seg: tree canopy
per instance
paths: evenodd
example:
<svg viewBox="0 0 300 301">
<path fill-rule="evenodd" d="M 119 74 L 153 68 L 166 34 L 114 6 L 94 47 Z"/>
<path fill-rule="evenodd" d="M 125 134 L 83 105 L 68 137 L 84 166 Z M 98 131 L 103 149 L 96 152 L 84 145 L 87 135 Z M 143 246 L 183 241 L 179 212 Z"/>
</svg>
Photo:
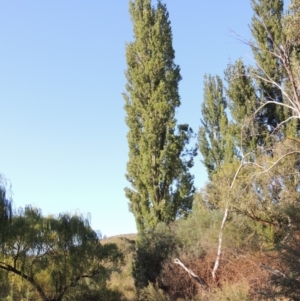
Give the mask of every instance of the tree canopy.
<svg viewBox="0 0 300 301">
<path fill-rule="evenodd" d="M 176 126 L 175 111 L 180 105 L 180 99 L 178 91 L 178 84 L 181 79 L 179 66 L 174 63 L 175 54 L 172 44 L 172 32 L 166 5 L 159 1 L 156 7 L 151 6 L 151 0 L 137 0 L 130 2 L 130 12 L 133 25 L 134 41 L 127 44 L 126 51 L 127 69 L 126 73 L 127 83 L 126 87 L 127 93 L 124 93 L 126 116 L 126 123 L 129 129 L 127 137 L 129 149 L 129 160 L 127 166 L 127 179 L 131 186 L 125 189 L 131 210 L 135 217 L 138 230 L 152 228 L 160 222 L 168 223 L 179 217 L 187 215 L 192 206 L 192 196 L 194 191 L 193 178 L 189 171 L 193 164 L 194 149 L 188 150 L 187 146 L 193 133 L 190 127 L 186 124 Z"/>
<path fill-rule="evenodd" d="M 79 215 L 61 214 L 57 217 L 52 216 L 44 217 L 39 209 L 28 206 L 24 210 L 20 209 L 19 213 L 13 216 L 11 223 L 8 230 L 8 234 L 2 244 L 2 251 L 0 257 L 0 269 L 4 270 L 10 273 L 18 276 L 30 284 L 36 291 L 41 300 L 46 301 L 60 301 L 76 287 L 84 287 L 86 279 L 92 279 L 100 276 L 104 281 L 104 285 L 109 274 L 109 270 L 105 264 L 108 263 L 112 266 L 116 265 L 123 259 L 115 244 L 100 244 L 99 237 L 95 231 L 93 231 L 89 225 L 88 220 Z"/>
</svg>

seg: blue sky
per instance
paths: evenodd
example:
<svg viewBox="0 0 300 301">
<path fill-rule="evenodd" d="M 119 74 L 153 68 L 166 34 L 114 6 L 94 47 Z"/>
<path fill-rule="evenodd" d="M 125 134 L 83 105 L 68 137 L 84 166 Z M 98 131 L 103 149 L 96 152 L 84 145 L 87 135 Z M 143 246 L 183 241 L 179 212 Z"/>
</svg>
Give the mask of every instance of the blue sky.
<svg viewBox="0 0 300 301">
<path fill-rule="evenodd" d="M 124 105 L 121 93 L 125 91 L 125 43 L 132 40 L 132 26 L 128 10 L 128 0 L 91 0 L 87 1 L 69 0 L 60 1 L 56 0 L 46 1 L 35 0 L 21 1 L 0 1 L 0 35 L 1 39 L 0 88 L 1 124 L 0 171 L 11 183 L 15 209 L 30 204 L 42 209 L 44 215 L 64 212 L 90 214 L 92 227 L 108 236 L 136 232 L 134 217 L 128 210 L 127 200 L 124 195 L 126 164 L 128 157 Z M 183 79 L 180 84 L 181 106 L 178 110 L 177 118 L 179 123 L 189 123 L 196 133 L 200 125 L 200 108 L 203 96 L 203 77 L 205 73 L 222 75 L 229 61 L 241 57 L 246 58 L 252 55 L 250 49 L 233 37 L 231 29 L 246 38 L 250 38 L 249 24 L 252 16 L 250 0 L 205 1 L 193 0 L 180 1 L 166 0 L 173 32 L 173 44 L 176 55 L 175 63 L 180 65 Z M 196 188 L 200 189 L 207 179 L 206 172 L 197 156 L 193 170 Z"/>
</svg>

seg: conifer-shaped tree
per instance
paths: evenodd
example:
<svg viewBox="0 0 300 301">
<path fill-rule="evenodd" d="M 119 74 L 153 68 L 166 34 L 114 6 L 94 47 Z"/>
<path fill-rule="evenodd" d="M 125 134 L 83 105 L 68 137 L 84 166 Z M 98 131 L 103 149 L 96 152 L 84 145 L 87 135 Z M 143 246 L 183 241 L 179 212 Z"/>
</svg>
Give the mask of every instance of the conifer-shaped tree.
<svg viewBox="0 0 300 301">
<path fill-rule="evenodd" d="M 258 108 L 260 100 L 256 93 L 256 88 L 254 82 L 249 75 L 249 71 L 242 60 L 240 59 L 233 64 L 229 64 L 225 72 L 225 79 L 227 82 L 226 94 L 228 98 L 228 105 L 232 121 L 231 127 L 235 146 L 238 153 L 242 156 L 250 152 L 255 150 L 257 146 L 264 144 L 264 139 L 268 132 L 268 129 L 264 121 L 264 115 L 259 112 L 254 116 L 254 114 Z"/>
<path fill-rule="evenodd" d="M 294 66 L 300 66 L 297 62 L 297 39 L 297 4 L 298 0 L 293 0 L 289 15 L 283 14 L 283 1 L 277 0 L 252 0 L 252 6 L 254 13 L 251 29 L 254 40 L 251 45 L 256 63 L 255 67 L 247 68 L 241 60 L 229 65 L 225 72 L 226 80 L 228 84 L 227 93 L 230 111 L 234 126 L 235 146 L 243 151 L 243 155 L 252 152 L 245 160 L 260 162 L 260 166 L 268 166 L 268 162 L 275 161 L 285 152 L 297 148 L 287 137 L 297 135 L 299 120 L 289 119 L 290 115 L 295 115 L 291 110 L 283 106 L 289 104 L 286 95 L 293 95 L 293 88 L 296 82 L 293 82 Z M 280 169 L 280 165 L 274 168 L 273 175 L 268 174 L 269 177 L 263 177 L 259 180 L 254 178 L 251 187 L 253 194 L 252 200 L 256 201 L 260 208 L 270 200 L 270 204 L 277 205 L 287 200 L 285 192 L 289 191 L 289 199 L 292 199 L 291 195 L 295 196 L 299 190 L 298 186 L 299 180 L 298 174 L 299 168 L 299 161 L 290 159 L 288 167 Z M 258 110 L 263 104 L 270 101 L 275 103 L 269 104 Z M 247 207 L 251 207 L 247 202 Z M 296 28 L 296 32 L 292 31 Z"/>
<path fill-rule="evenodd" d="M 297 91 L 299 73 L 298 69 L 299 61 L 299 36 L 298 32 L 299 10 L 299 0 L 292 0 L 288 11 L 284 13 L 284 0 L 251 0 L 254 13 L 252 20 L 252 34 L 255 40 L 252 44 L 252 48 L 258 68 L 258 72 L 261 76 L 260 80 L 256 77 L 261 101 L 274 101 L 280 103 L 289 103 L 284 95 L 283 90 L 291 96 L 297 103 L 300 98 Z M 289 123 L 282 123 L 294 113 L 286 107 L 274 104 L 270 104 L 260 111 L 260 115 L 264 117 L 265 124 L 268 125 L 270 132 L 277 131 L 277 140 L 290 136 L 299 136 L 299 120 L 291 119 Z M 279 130 L 276 126 L 281 125 Z"/>
<path fill-rule="evenodd" d="M 283 32 L 282 22 L 283 16 L 283 8 L 284 4 L 282 0 L 251 0 L 254 13 L 252 20 L 251 29 L 254 41 L 251 45 L 258 69 L 258 73 L 260 73 L 263 79 L 267 76 L 281 86 L 285 77 L 285 71 L 282 65 L 282 61 L 277 57 L 276 53 L 279 51 L 285 40 L 285 36 Z M 275 104 L 272 104 L 265 107 L 260 114 L 263 115 L 264 121 L 269 127 L 270 131 L 273 131 L 277 127 L 279 123 L 285 119 L 283 107 Z M 284 101 L 282 91 L 276 86 L 271 84 L 267 81 L 263 80 L 257 80 L 260 94 L 259 96 L 262 101 L 274 101 L 282 103 Z"/>
<path fill-rule="evenodd" d="M 130 10 L 134 31 L 134 41 L 128 44 L 126 48 L 127 69 L 126 74 L 127 81 L 125 99 L 126 120 L 129 130 L 127 137 L 129 148 L 129 160 L 127 166 L 127 179 L 132 186 L 125 189 L 126 195 L 130 202 L 130 209 L 134 214 L 139 232 L 146 228 L 152 228 L 159 222 L 169 222 L 180 216 L 184 216 L 190 211 L 192 204 L 192 195 L 194 190 L 193 177 L 189 171 L 193 164 L 193 158 L 196 150 L 187 150 L 186 147 L 193 132 L 187 124 L 176 127 L 175 111 L 180 105 L 180 99 L 178 91 L 178 84 L 181 79 L 179 66 L 174 63 L 175 54 L 172 44 L 172 32 L 166 5 L 159 1 L 156 7 L 151 6 L 151 0 L 138 0 L 130 2 Z"/>
<path fill-rule="evenodd" d="M 201 118 L 202 125 L 199 130 L 198 139 L 198 145 L 203 157 L 203 163 L 207 169 L 210 180 L 212 175 L 220 170 L 220 168 L 224 162 L 229 163 L 234 159 L 234 153 L 233 140 L 231 139 L 227 116 L 225 110 L 227 106 L 226 99 L 224 96 L 224 90 L 222 81 L 219 76 L 214 77 L 209 75 L 204 78 L 204 100 L 202 104 L 202 120 Z"/>
</svg>

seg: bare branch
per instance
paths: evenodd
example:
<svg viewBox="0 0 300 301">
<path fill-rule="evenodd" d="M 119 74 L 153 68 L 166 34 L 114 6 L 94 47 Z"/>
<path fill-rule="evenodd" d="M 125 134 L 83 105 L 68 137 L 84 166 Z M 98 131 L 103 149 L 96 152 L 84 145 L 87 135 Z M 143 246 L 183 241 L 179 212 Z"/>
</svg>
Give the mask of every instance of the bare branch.
<svg viewBox="0 0 300 301">
<path fill-rule="evenodd" d="M 199 276 L 192 271 L 192 270 L 187 268 L 180 260 L 176 258 L 174 261 L 174 263 L 180 265 L 189 275 L 193 280 L 196 283 L 203 289 L 206 290 L 208 290 L 208 286 L 204 280 L 204 279 Z"/>
<path fill-rule="evenodd" d="M 294 150 L 296 151 L 292 151 L 287 153 L 283 155 L 273 163 L 270 167 L 266 169 L 264 167 L 260 166 L 261 169 L 264 169 L 264 170 L 254 175 L 255 176 L 261 175 L 261 174 L 269 172 L 269 171 L 277 165 L 280 161 L 286 157 L 297 153 L 300 154 L 300 151 Z M 253 162 L 248 162 L 248 164 L 250 164 Z M 254 165 L 258 166 L 260 165 L 256 164 Z"/>
<path fill-rule="evenodd" d="M 216 273 L 219 267 L 220 259 L 222 250 L 223 234 L 223 230 L 227 219 L 229 214 L 229 197 L 226 204 L 226 205 L 222 222 L 220 229 L 219 235 L 219 239 L 217 255 L 212 273 L 213 280 L 216 281 Z M 243 166 L 243 162 L 241 160 L 241 165 L 240 163 L 239 167 L 236 172 L 232 181 L 228 193 L 232 189 L 236 179 L 240 171 Z"/>
<path fill-rule="evenodd" d="M 266 270 L 270 273 L 274 275 L 284 277 L 282 278 L 287 278 L 287 276 L 278 270 L 273 268 L 269 266 L 264 264 L 265 263 L 261 263 L 260 266 L 261 268 Z"/>
<path fill-rule="evenodd" d="M 300 109 L 298 105 L 298 104 L 293 101 L 283 88 L 275 81 L 270 77 L 262 67 L 258 65 L 258 66 L 263 73 L 264 73 L 267 78 L 264 77 L 256 73 L 251 73 L 250 76 L 254 77 L 252 78 L 257 78 L 275 86 L 281 91 L 284 96 L 288 99 L 291 104 L 291 106 L 286 105 L 286 104 L 274 101 L 271 101 L 279 105 L 285 106 L 291 108 L 294 112 L 295 110 L 300 117 L 299 110 Z M 266 103 L 270 103 L 268 100 Z"/>
<path fill-rule="evenodd" d="M 277 125 L 276 128 L 272 131 L 271 135 L 275 133 L 274 132 L 278 129 L 284 124 L 288 122 L 293 119 L 299 119 L 299 117 L 297 116 L 292 116 L 288 118 Z"/>
<path fill-rule="evenodd" d="M 229 206 L 227 205 L 225 209 L 225 210 L 222 222 L 220 229 L 219 236 L 219 241 L 217 255 L 214 266 L 212 273 L 212 276 L 214 281 L 216 280 L 215 276 L 217 269 L 218 269 L 221 255 L 222 248 L 223 236 L 223 231 L 225 224 L 226 221 L 228 217 L 229 213 Z"/>
</svg>

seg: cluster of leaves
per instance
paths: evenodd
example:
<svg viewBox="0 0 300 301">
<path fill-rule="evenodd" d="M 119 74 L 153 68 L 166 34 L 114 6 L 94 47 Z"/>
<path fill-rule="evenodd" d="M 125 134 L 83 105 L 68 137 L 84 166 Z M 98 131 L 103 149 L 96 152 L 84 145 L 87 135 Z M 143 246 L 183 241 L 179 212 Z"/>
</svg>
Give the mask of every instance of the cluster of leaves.
<svg viewBox="0 0 300 301">
<path fill-rule="evenodd" d="M 157 281 L 161 271 L 163 267 L 163 262 L 171 255 L 178 244 L 178 242 L 170 230 L 169 227 L 162 223 L 160 223 L 153 229 L 146 230 L 140 233 L 139 234 L 136 243 L 136 253 L 134 262 L 133 267 L 133 276 L 135 280 L 135 284 L 138 289 L 144 288 L 150 283 L 154 283 Z"/>
<path fill-rule="evenodd" d="M 100 244 L 99 237 L 96 232 L 92 230 L 87 219 L 79 215 L 61 214 L 57 217 L 52 216 L 44 217 L 38 209 L 29 206 L 11 215 L 11 202 L 5 198 L 5 189 L 2 187 L 1 211 L 1 224 L 5 229 L 2 234 L 0 260 L 1 294 L 3 298 L 9 296 L 14 292 L 14 300 L 18 300 L 17 295 L 21 298 L 26 295 L 34 300 L 53 301 L 69 300 L 99 300 L 99 296 L 107 294 L 118 296 L 121 294 L 110 290 L 105 286 L 110 274 L 122 261 L 122 255 L 115 244 Z M 88 299 L 81 296 L 90 296 Z"/>
</svg>

